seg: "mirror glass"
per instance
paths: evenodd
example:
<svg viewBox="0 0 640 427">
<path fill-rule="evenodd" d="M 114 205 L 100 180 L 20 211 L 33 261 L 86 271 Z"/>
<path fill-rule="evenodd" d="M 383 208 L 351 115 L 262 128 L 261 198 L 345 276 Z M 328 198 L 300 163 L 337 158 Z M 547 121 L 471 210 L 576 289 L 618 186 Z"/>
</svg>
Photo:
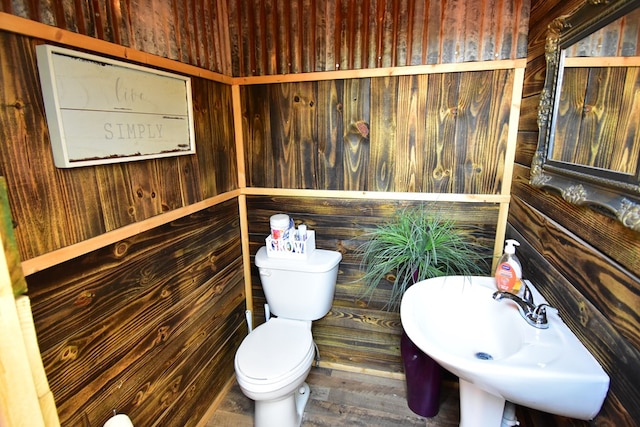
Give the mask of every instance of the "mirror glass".
<svg viewBox="0 0 640 427">
<path fill-rule="evenodd" d="M 608 2 L 590 1 L 569 16 L 559 17 L 550 24 L 546 47 L 547 73 L 538 114 L 540 133 L 537 150 L 532 166 L 531 185 L 557 190 L 568 202 L 596 207 L 618 218 L 628 227 L 640 231 L 640 0 L 613 0 Z"/>
</svg>

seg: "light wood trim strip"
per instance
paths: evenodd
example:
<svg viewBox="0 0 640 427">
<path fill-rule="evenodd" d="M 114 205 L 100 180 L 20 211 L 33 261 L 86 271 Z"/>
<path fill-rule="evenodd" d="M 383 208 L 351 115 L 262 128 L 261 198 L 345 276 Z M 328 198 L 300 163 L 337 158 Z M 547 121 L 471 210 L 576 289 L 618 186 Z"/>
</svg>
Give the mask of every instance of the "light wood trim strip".
<svg viewBox="0 0 640 427">
<path fill-rule="evenodd" d="M 494 253 L 492 267 L 492 271 L 494 271 L 498 260 L 503 250 L 507 224 L 511 190 L 518 133 L 518 128 L 522 98 L 522 94 L 525 69 L 516 69 L 515 71 L 508 128 L 507 145 L 505 153 L 504 168 L 502 175 L 502 181 L 501 194 L 509 199 L 501 203 L 496 228 L 496 234 L 494 242 Z"/>
<path fill-rule="evenodd" d="M 502 181 L 501 194 L 506 195 L 510 195 L 511 191 L 512 178 L 514 166 L 518 132 L 518 127 L 520 115 L 524 77 L 524 69 L 516 69 L 514 77 L 513 88 L 510 113 L 508 126 L 507 145 L 505 153 L 504 166 L 504 170 L 502 176 Z"/>
<path fill-rule="evenodd" d="M 281 189 L 267 188 L 244 188 L 225 193 L 185 207 L 181 208 L 132 224 L 107 232 L 101 235 L 45 254 L 22 262 L 22 268 L 25 276 L 29 275 L 127 238 L 231 199 L 238 196 L 240 207 L 240 218 L 243 252 L 243 258 L 245 269 L 250 268 L 250 262 L 246 259 L 249 254 L 246 209 L 246 200 L 239 196 L 254 195 L 297 197 L 336 198 L 386 200 L 405 200 L 480 203 L 509 203 L 510 195 L 502 195 L 482 194 L 478 195 L 462 194 L 434 193 L 365 192 L 357 191 Z M 247 296 L 251 296 L 251 284 L 249 278 L 249 283 L 245 283 L 247 290 Z M 250 273 L 244 276 L 249 277 Z"/>
<path fill-rule="evenodd" d="M 246 186 L 246 169 L 244 153 L 243 122 L 242 107 L 240 88 L 238 85 L 232 85 L 232 98 L 234 126 L 234 134 L 237 160 L 238 183 L 241 193 Z M 253 317 L 253 306 L 250 251 L 246 199 L 246 195 L 242 194 L 238 197 L 241 238 L 241 247 L 242 251 L 244 276 L 246 309 L 251 311 Z"/>
<path fill-rule="evenodd" d="M 509 207 L 509 203 L 501 203 L 500 205 L 496 229 L 496 234 L 494 242 L 494 249 L 492 267 L 492 272 L 494 272 L 498 261 L 503 252 L 508 216 Z"/>
<path fill-rule="evenodd" d="M 476 194 L 440 193 L 380 192 L 358 191 L 322 190 L 292 189 L 261 188 L 255 187 L 242 188 L 242 194 L 249 195 L 279 196 L 288 197 L 306 197 L 329 198 L 360 199 L 383 200 L 403 200 L 426 201 L 455 202 L 482 203 L 508 203 L 510 199 L 510 195 Z"/>
<path fill-rule="evenodd" d="M 248 219 L 246 199 L 246 195 L 241 194 L 238 199 L 239 205 L 239 212 L 241 235 L 241 244 L 243 261 L 243 265 L 245 292 L 246 310 L 251 310 L 252 314 L 252 321 L 253 319 L 253 300 L 252 289 L 251 270 L 250 247 L 249 242 Z"/>
<path fill-rule="evenodd" d="M 234 126 L 234 133 L 236 152 L 236 156 L 238 176 L 238 185 L 241 189 L 246 187 L 246 169 L 244 151 L 243 124 L 242 103 L 240 91 L 240 87 L 236 85 L 231 86 L 232 92 L 232 102 Z"/>
<path fill-rule="evenodd" d="M 88 239 L 22 262 L 22 268 L 25 276 L 29 275 L 98 249 L 165 224 L 191 214 L 216 205 L 239 196 L 241 191 L 234 190 L 229 192 L 209 198 L 205 200 L 155 216 L 145 220 L 110 231 L 93 238 Z"/>
<path fill-rule="evenodd" d="M 315 72 L 281 75 L 276 75 L 233 78 L 233 84 L 244 85 L 281 83 L 316 81 L 379 77 L 449 73 L 456 72 L 487 71 L 505 69 L 524 69 L 526 65 L 526 59 L 487 61 L 438 64 L 381 68 L 352 70 L 330 71 Z"/>
<path fill-rule="evenodd" d="M 640 66 L 640 56 L 629 56 L 625 57 L 565 57 L 563 63 L 563 67 L 581 67 L 585 68 L 594 67 L 636 67 Z"/>
</svg>

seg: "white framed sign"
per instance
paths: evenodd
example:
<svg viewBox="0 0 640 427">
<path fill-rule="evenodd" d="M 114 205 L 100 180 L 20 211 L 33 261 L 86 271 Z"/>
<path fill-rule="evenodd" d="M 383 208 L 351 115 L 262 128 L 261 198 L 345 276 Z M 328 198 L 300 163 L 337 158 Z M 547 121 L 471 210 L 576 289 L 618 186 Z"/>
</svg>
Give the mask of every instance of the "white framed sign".
<svg viewBox="0 0 640 427">
<path fill-rule="evenodd" d="M 190 78 L 50 45 L 38 45 L 36 49 L 38 66 L 55 165 L 60 168 L 68 168 L 190 154 L 195 154 L 195 145 Z"/>
</svg>

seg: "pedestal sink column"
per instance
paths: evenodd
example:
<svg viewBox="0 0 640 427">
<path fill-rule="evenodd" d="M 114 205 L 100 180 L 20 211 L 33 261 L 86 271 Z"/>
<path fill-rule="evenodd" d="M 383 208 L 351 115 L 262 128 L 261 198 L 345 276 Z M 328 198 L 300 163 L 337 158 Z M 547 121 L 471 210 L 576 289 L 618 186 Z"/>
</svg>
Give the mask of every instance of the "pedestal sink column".
<svg viewBox="0 0 640 427">
<path fill-rule="evenodd" d="M 460 427 L 501 427 L 503 415 L 505 404 L 505 400 L 480 389 L 471 383 L 460 378 L 459 380 L 460 400 Z"/>
</svg>

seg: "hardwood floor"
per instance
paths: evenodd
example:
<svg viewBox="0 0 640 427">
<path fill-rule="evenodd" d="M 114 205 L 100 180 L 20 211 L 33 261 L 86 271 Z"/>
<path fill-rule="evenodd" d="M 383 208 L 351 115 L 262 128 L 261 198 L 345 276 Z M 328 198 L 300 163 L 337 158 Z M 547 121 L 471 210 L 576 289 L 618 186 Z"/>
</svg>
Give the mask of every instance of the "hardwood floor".
<svg viewBox="0 0 640 427">
<path fill-rule="evenodd" d="M 302 427 L 323 427 L 354 426 L 373 427 L 418 426 L 457 427 L 459 423 L 459 397 L 456 383 L 445 382 L 441 395 L 441 404 L 438 416 L 431 418 L 423 418 L 413 413 L 406 404 L 404 380 L 393 379 L 363 374 L 313 367 L 307 379 L 311 391 L 310 398 L 305 410 Z M 207 423 L 205 427 L 253 427 L 253 401 L 244 396 L 236 382 Z"/>
<path fill-rule="evenodd" d="M 395 427 L 400 426 L 459 427 L 459 392 L 457 380 L 452 374 L 446 373 L 441 393 L 439 414 L 432 418 L 424 418 L 415 414 L 408 408 L 405 397 L 404 379 L 393 379 L 359 373 L 313 367 L 307 379 L 311 391 L 310 398 L 305 410 L 302 427 Z M 253 427 L 253 401 L 244 396 L 235 380 L 233 385 L 216 410 L 203 427 Z M 597 423 L 552 416 L 547 413 L 517 406 L 516 413 L 520 427 L 587 427 Z"/>
</svg>

